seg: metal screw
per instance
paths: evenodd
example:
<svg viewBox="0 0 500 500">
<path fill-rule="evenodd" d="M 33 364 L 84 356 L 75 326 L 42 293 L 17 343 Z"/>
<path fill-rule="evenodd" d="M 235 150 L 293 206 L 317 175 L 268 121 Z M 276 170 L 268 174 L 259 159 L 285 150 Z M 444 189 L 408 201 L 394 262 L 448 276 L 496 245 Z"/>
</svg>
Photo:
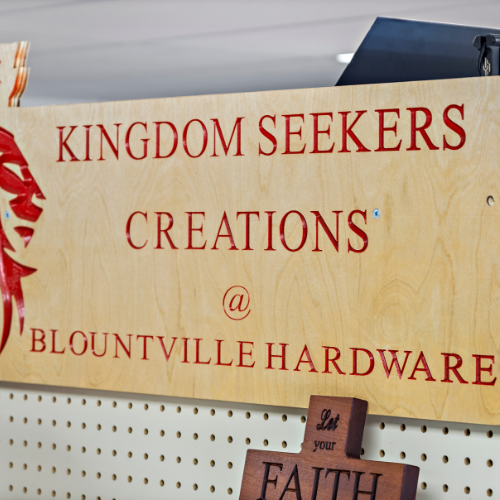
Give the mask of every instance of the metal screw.
<svg viewBox="0 0 500 500">
<path fill-rule="evenodd" d="M 374 209 L 372 213 L 374 218 L 377 219 L 380 217 L 381 213 L 381 212 L 378 208 Z"/>
</svg>

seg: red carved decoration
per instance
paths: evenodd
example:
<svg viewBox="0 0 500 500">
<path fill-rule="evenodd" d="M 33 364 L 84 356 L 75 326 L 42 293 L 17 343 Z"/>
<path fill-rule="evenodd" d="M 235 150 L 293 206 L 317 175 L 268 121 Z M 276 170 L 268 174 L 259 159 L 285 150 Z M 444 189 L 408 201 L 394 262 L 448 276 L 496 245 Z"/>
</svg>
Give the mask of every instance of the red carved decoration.
<svg viewBox="0 0 500 500">
<path fill-rule="evenodd" d="M 43 210 L 34 204 L 32 198 L 45 199 L 30 171 L 27 163 L 14 140 L 14 136 L 4 129 L 0 127 L 0 184 L 0 188 L 17 196 L 9 202 L 13 212 L 18 218 L 36 223 Z M 20 332 L 22 335 L 24 323 L 24 301 L 21 283 L 21 278 L 31 275 L 37 270 L 16 262 L 5 250 L 16 252 L 7 238 L 0 220 L 0 284 L 3 306 L 3 325 L 0 343 L 0 354 L 4 348 L 10 334 L 12 315 L 12 298 L 15 299 L 19 317 Z M 25 247 L 27 246 L 33 234 L 33 228 L 19 226 L 14 229 L 24 240 Z M 5 165 L 10 163 L 20 167 L 22 179 Z"/>
</svg>

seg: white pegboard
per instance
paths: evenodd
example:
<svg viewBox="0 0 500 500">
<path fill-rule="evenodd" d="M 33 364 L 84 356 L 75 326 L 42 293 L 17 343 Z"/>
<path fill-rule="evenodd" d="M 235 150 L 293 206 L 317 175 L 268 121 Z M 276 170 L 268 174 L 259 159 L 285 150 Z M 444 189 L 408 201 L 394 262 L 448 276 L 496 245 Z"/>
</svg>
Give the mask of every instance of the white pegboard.
<svg viewBox="0 0 500 500">
<path fill-rule="evenodd" d="M 300 451 L 307 415 L 307 410 L 189 399 L 158 397 L 20 384 L 0 383 L 0 499 L 68 498 L 85 500 L 138 499 L 238 499 L 246 451 L 253 448 L 296 453 Z M 493 427 L 376 416 L 370 415 L 367 420 L 363 443 L 363 459 L 408 463 L 421 467 L 417 500 L 500 498 L 500 427 Z"/>
</svg>

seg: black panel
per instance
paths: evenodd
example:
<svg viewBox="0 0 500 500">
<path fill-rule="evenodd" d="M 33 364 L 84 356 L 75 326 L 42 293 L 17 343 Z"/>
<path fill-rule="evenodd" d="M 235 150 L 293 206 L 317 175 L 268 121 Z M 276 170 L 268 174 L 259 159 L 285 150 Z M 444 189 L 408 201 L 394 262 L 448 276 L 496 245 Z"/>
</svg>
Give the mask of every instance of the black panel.
<svg viewBox="0 0 500 500">
<path fill-rule="evenodd" d="M 478 76 L 477 61 L 479 52 L 473 45 L 473 41 L 476 36 L 492 33 L 500 33 L 500 29 L 425 22 L 378 17 L 338 81 L 336 86 L 428 80 L 460 78 Z"/>
</svg>

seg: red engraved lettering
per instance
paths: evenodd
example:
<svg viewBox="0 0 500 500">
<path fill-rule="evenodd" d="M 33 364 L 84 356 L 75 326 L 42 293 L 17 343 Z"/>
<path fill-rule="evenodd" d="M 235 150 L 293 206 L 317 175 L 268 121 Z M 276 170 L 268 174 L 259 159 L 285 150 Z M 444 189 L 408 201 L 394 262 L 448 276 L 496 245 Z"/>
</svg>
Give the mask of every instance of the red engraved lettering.
<svg viewBox="0 0 500 500">
<path fill-rule="evenodd" d="M 290 118 L 301 118 L 304 123 L 304 114 L 291 114 L 289 115 L 282 115 L 285 119 L 285 151 L 281 154 L 304 154 L 304 152 L 306 147 L 305 143 L 301 150 L 295 151 L 290 150 L 290 135 L 298 135 L 301 140 L 302 138 L 302 129 L 301 125 L 297 131 L 290 131 Z"/>
<path fill-rule="evenodd" d="M 56 346 L 56 342 L 55 337 L 57 330 L 51 330 L 52 336 L 52 346 L 51 353 L 58 354 L 64 354 L 65 350 L 65 348 L 64 347 L 62 351 L 57 351 Z"/>
<path fill-rule="evenodd" d="M 233 364 L 233 360 L 232 359 L 229 363 L 225 363 L 221 362 L 221 342 L 222 344 L 223 340 L 217 340 L 216 338 L 217 346 L 217 361 L 215 365 L 218 366 L 230 366 Z"/>
<path fill-rule="evenodd" d="M 125 353 L 128 357 L 130 360 L 131 354 L 131 340 L 132 336 L 131 334 L 127 334 L 128 338 L 129 337 L 128 341 L 128 345 L 129 343 L 128 350 L 118 334 L 113 334 L 115 337 L 115 353 L 114 358 L 119 358 L 118 353 L 118 344 L 120 344 Z"/>
<path fill-rule="evenodd" d="M 238 117 L 233 128 L 229 141 L 230 142 L 226 144 L 218 119 L 211 119 L 214 123 L 214 148 L 212 157 L 218 157 L 216 150 L 216 132 L 218 133 L 224 152 L 225 156 L 227 156 L 235 131 L 237 135 L 236 140 L 236 153 L 232 156 L 244 156 L 241 152 L 241 122 L 245 117 Z"/>
<path fill-rule="evenodd" d="M 156 153 L 154 157 L 156 159 L 164 159 L 169 157 L 173 155 L 177 149 L 178 143 L 178 135 L 177 130 L 174 124 L 170 122 L 154 122 L 156 129 Z M 160 133 L 161 129 L 161 125 L 167 125 L 171 128 L 173 135 L 173 143 L 172 147 L 170 151 L 167 155 L 161 155 L 160 152 L 161 142 Z"/>
<path fill-rule="evenodd" d="M 263 250 L 266 251 L 275 251 L 277 250 L 273 248 L 273 239 L 272 235 L 273 221 L 273 214 L 277 212 L 273 211 L 267 211 L 263 213 L 266 213 L 268 216 L 268 247 Z"/>
<path fill-rule="evenodd" d="M 311 211 L 316 217 L 316 247 L 311 251 L 323 252 L 319 247 L 319 224 L 322 227 L 337 252 L 338 252 L 339 228 L 339 215 L 343 211 L 333 211 L 336 215 L 336 236 L 335 238 L 321 215 L 319 211 Z"/>
<path fill-rule="evenodd" d="M 203 224 L 197 228 L 193 228 L 192 223 L 193 225 L 192 216 L 195 215 L 202 215 L 205 220 L 205 212 L 186 212 L 188 216 L 188 245 L 185 249 L 205 249 L 206 245 L 206 239 L 202 247 L 198 246 L 193 246 L 192 242 L 193 232 L 196 231 L 200 232 L 203 236 Z"/>
<path fill-rule="evenodd" d="M 229 238 L 230 246 L 229 250 L 238 250 L 236 246 L 235 245 L 234 240 L 230 226 L 227 217 L 226 212 L 224 212 L 223 215 L 216 238 L 214 245 L 211 250 L 218 250 L 217 245 L 218 239 L 222 237 Z M 228 234 L 221 234 L 221 230 L 224 223 L 227 233 Z"/>
<path fill-rule="evenodd" d="M 70 337 L 69 341 L 70 349 L 73 353 L 74 354 L 78 356 L 82 355 L 86 352 L 88 343 L 86 335 L 83 332 L 79 331 L 74 331 Z M 80 353 L 75 351 L 74 342 L 74 336 L 78 334 L 82 336 L 83 343 L 83 347 Z"/>
<path fill-rule="evenodd" d="M 304 217 L 300 212 L 294 210 L 286 213 L 282 219 L 280 225 L 280 237 L 282 245 L 290 252 L 294 252 L 299 251 L 303 247 L 305 243 L 307 238 L 308 230 L 307 223 Z M 302 238 L 301 242 L 298 247 L 293 249 L 289 247 L 286 241 L 285 236 L 285 226 L 286 220 L 290 214 L 296 214 L 300 217 L 302 225 Z"/>
<path fill-rule="evenodd" d="M 130 137 L 133 127 L 137 125 L 142 125 L 147 133 L 147 123 L 141 122 L 135 122 L 131 124 L 126 133 L 125 140 L 125 144 L 126 150 L 129 156 L 133 159 L 137 160 L 141 160 L 147 157 L 147 144 L 150 139 L 149 138 L 145 139 L 140 139 L 143 143 L 143 152 L 142 156 L 136 156 L 132 153 L 130 145 Z"/>
<path fill-rule="evenodd" d="M 108 133 L 102 124 L 97 126 L 100 130 L 100 157 L 98 161 L 104 161 L 103 152 L 103 139 L 107 139 L 106 140 L 108 144 L 116 158 L 119 159 L 119 132 L 120 122 L 115 124 L 116 130 L 116 144 L 113 143 Z"/>
<path fill-rule="evenodd" d="M 374 367 L 374 358 L 372 354 L 369 350 L 362 348 L 350 348 L 353 352 L 353 372 L 349 375 L 365 376 L 369 375 L 373 371 Z M 358 351 L 364 352 L 368 356 L 369 362 L 369 366 L 366 371 L 362 373 L 358 372 L 358 360 L 357 355 Z"/>
<path fill-rule="evenodd" d="M 98 357 L 102 357 L 106 354 L 107 348 L 107 339 L 108 333 L 103 333 L 104 337 L 104 350 L 101 354 L 97 354 L 95 347 L 95 336 L 97 332 L 90 332 L 91 338 L 91 350 L 94 356 Z"/>
<path fill-rule="evenodd" d="M 352 219 L 353 215 L 358 214 L 362 215 L 366 225 L 366 211 L 354 210 L 349 214 L 348 219 L 348 225 L 351 230 L 358 236 L 362 239 L 363 243 L 363 247 L 358 250 L 351 246 L 350 239 L 348 239 L 348 252 L 360 253 L 365 251 L 368 245 L 368 237 L 366 233 L 362 229 L 355 225 Z"/>
<path fill-rule="evenodd" d="M 181 339 L 183 342 L 183 358 L 182 363 L 190 363 L 188 360 L 188 351 L 187 346 L 188 348 L 188 342 L 189 338 L 181 338 Z"/>
<path fill-rule="evenodd" d="M 253 349 L 254 344 L 253 342 L 243 341 L 236 341 L 240 344 L 239 347 L 239 362 L 237 366 L 238 367 L 244 367 L 253 368 L 255 364 L 255 360 L 251 365 L 248 365 L 244 364 L 243 360 L 243 356 L 250 356 L 250 359 L 252 359 L 252 349 L 248 352 L 243 351 L 244 345 L 246 344 L 250 345 Z"/>
<path fill-rule="evenodd" d="M 376 152 L 399 151 L 401 146 L 402 141 L 400 140 L 397 146 L 393 147 L 385 147 L 385 132 L 393 132 L 395 137 L 397 138 L 397 120 L 392 127 L 385 127 L 385 113 L 395 113 L 399 119 L 400 115 L 400 112 L 398 108 L 393 109 L 381 109 L 375 110 L 379 115 L 379 148 L 375 150 Z"/>
<path fill-rule="evenodd" d="M 495 361 L 495 357 L 487 355 L 472 355 L 476 361 L 476 379 L 473 385 L 481 385 L 494 386 L 496 382 L 497 378 L 496 376 L 493 380 L 487 382 L 482 380 L 482 372 L 487 372 L 491 376 L 493 376 L 492 369 L 493 371 L 493 365 Z M 491 361 L 490 365 L 486 367 L 482 367 L 482 361 L 483 359 Z"/>
<path fill-rule="evenodd" d="M 281 366 L 280 370 L 288 370 L 286 367 L 286 346 L 289 344 L 282 343 L 278 344 L 281 346 L 282 353 L 281 355 L 277 354 L 277 355 L 272 354 L 272 347 L 275 343 L 266 343 L 268 347 L 268 364 L 265 369 L 275 369 L 272 365 L 272 358 L 281 358 Z"/>
<path fill-rule="evenodd" d="M 32 334 L 32 347 L 30 351 L 31 352 L 41 352 L 45 351 L 46 346 L 45 339 L 45 334 L 44 330 L 40 329 L 31 328 Z M 35 347 L 37 343 L 41 344 L 40 348 L 38 349 Z M 36 334 L 38 331 L 41 335 L 39 339 L 38 337 L 37 339 Z"/>
<path fill-rule="evenodd" d="M 199 342 L 204 339 L 198 338 L 194 338 L 196 345 L 195 356 L 195 360 L 194 364 L 210 364 L 211 360 L 211 358 L 210 357 L 208 361 L 200 361 L 199 356 Z"/>
<path fill-rule="evenodd" d="M 425 357 L 424 353 L 421 351 L 411 375 L 408 380 L 416 380 L 415 376 L 415 372 L 420 371 L 421 371 L 425 372 L 427 376 L 426 381 L 436 381 L 432 376 L 431 372 Z M 419 366 L 420 363 L 422 363 L 422 367 L 420 369 Z"/>
<path fill-rule="evenodd" d="M 262 116 L 259 122 L 259 130 L 263 136 L 269 140 L 273 146 L 271 152 L 266 152 L 261 149 L 261 146 L 259 142 L 259 155 L 264 155 L 269 156 L 274 154 L 277 148 L 277 141 L 275 137 L 268 131 L 264 128 L 262 124 L 264 119 L 267 118 L 271 119 L 276 128 L 276 115 L 273 116 L 267 115 Z"/>
<path fill-rule="evenodd" d="M 168 362 L 174 346 L 177 339 L 177 337 L 172 337 L 172 341 L 170 349 L 167 353 L 167 351 L 163 341 L 164 336 L 157 336 L 157 337 L 159 340 L 165 357 L 167 362 Z"/>
<path fill-rule="evenodd" d="M 332 153 L 334 148 L 335 143 L 333 141 L 331 148 L 326 150 L 320 149 L 318 145 L 319 141 L 319 134 L 326 134 L 329 139 L 330 137 L 330 123 L 327 129 L 319 130 L 319 126 L 318 122 L 319 120 L 319 116 L 326 116 L 330 117 L 330 121 L 333 121 L 333 113 L 310 113 L 313 117 L 313 149 L 309 154 L 322 153 Z"/>
<path fill-rule="evenodd" d="M 139 211 L 135 211 L 137 212 L 132 213 L 128 219 L 127 221 L 126 228 L 126 234 L 127 240 L 130 246 L 135 249 L 141 249 L 145 247 L 148 241 L 148 240 L 141 246 L 137 246 L 132 242 L 131 235 L 130 233 L 132 220 L 135 215 L 139 214 L 143 215 L 147 223 L 147 211 L 146 213 Z"/>
<path fill-rule="evenodd" d="M 455 146 L 449 144 L 446 139 L 446 135 L 443 135 L 443 150 L 449 149 L 452 150 L 457 150 L 463 147 L 465 143 L 466 139 L 466 134 L 464 129 L 456 123 L 449 118 L 449 114 L 450 110 L 455 109 L 459 111 L 461 116 L 462 120 L 464 119 L 464 105 L 462 104 L 461 106 L 452 104 L 445 109 L 443 113 L 443 118 L 444 122 L 447 127 L 458 135 L 460 139 L 459 143 Z"/>
<path fill-rule="evenodd" d="M 334 367 L 339 374 L 345 375 L 345 372 L 342 371 L 337 364 L 337 360 L 339 360 L 341 353 L 339 349 L 335 347 L 326 346 L 322 346 L 325 350 L 325 370 L 321 373 L 332 373 L 329 369 L 329 364 L 332 363 Z M 329 353 L 331 349 L 335 350 L 336 354 L 334 358 L 329 358 Z"/>
<path fill-rule="evenodd" d="M 388 379 L 394 366 L 398 375 L 399 379 L 401 379 L 405 369 L 407 362 L 408 358 L 412 351 L 404 351 L 405 355 L 406 354 L 402 369 L 399 363 L 397 356 L 398 350 L 391 350 L 387 351 L 391 354 L 392 360 L 389 368 L 385 356 L 385 349 L 377 349 L 380 355 L 385 372 Z"/>
<path fill-rule="evenodd" d="M 313 362 L 306 344 L 304 347 L 297 364 L 296 367 L 293 371 L 301 371 L 299 367 L 301 363 L 308 363 L 310 368 L 309 372 L 312 372 L 317 373 L 317 370 L 316 370 Z M 306 359 L 303 359 L 305 355 Z"/>
<path fill-rule="evenodd" d="M 411 147 L 406 149 L 409 151 L 414 151 L 422 149 L 417 146 L 416 142 L 417 140 L 417 132 L 420 133 L 426 144 L 429 150 L 438 150 L 439 148 L 434 145 L 431 140 L 426 131 L 427 128 L 431 125 L 432 121 L 432 114 L 429 109 L 425 108 L 407 108 L 411 114 Z M 425 116 L 425 122 L 423 126 L 417 127 L 416 123 L 417 119 L 417 112 L 423 112 Z"/>
<path fill-rule="evenodd" d="M 462 358 L 458 354 L 450 353 L 440 353 L 445 357 L 444 362 L 444 378 L 441 382 L 453 383 L 453 382 L 450 378 L 450 370 L 457 377 L 458 381 L 462 384 L 467 384 L 468 382 L 464 380 L 460 374 L 459 375 L 458 369 L 462 366 L 463 362 Z M 450 364 L 450 357 L 453 357 L 456 361 L 453 367 Z"/>
<path fill-rule="evenodd" d="M 245 246 L 242 250 L 253 250 L 250 246 L 250 216 L 255 214 L 260 221 L 260 213 L 258 212 L 237 212 L 236 217 L 237 220 L 240 215 L 245 215 L 246 223 L 246 239 Z"/>
<path fill-rule="evenodd" d="M 68 140 L 77 126 L 70 126 L 70 130 L 65 139 L 63 131 L 67 127 L 63 126 L 64 127 L 56 127 L 59 131 L 59 157 L 57 162 L 64 162 L 63 155 L 64 149 L 69 154 L 72 162 L 76 161 L 80 161 L 75 155 L 67 143 Z"/>
<path fill-rule="evenodd" d="M 161 234 L 163 233 L 166 237 L 172 249 L 178 249 L 173 242 L 168 232 L 172 229 L 174 222 L 173 218 L 171 214 L 166 212 L 155 212 L 157 215 L 157 244 L 155 249 L 163 249 L 161 242 Z M 162 215 L 166 215 L 168 217 L 169 221 L 168 227 L 164 229 L 161 229 L 161 219 Z"/>
<path fill-rule="evenodd" d="M 342 149 L 338 152 L 342 153 L 351 152 L 347 147 L 347 136 L 356 144 L 357 148 L 357 152 L 369 152 L 370 150 L 363 145 L 359 139 L 352 130 L 356 124 L 363 114 L 367 112 L 367 110 L 360 111 L 356 111 L 357 115 L 356 117 L 349 127 L 347 127 L 347 116 L 352 112 L 339 112 L 342 116 Z"/>
<path fill-rule="evenodd" d="M 183 145 L 184 149 L 188 156 L 192 158 L 198 158 L 203 154 L 206 149 L 208 142 L 208 133 L 206 128 L 204 124 L 201 120 L 197 119 L 193 119 L 187 123 L 184 129 L 183 134 Z M 202 128 L 203 140 L 202 148 L 199 154 L 195 155 L 191 154 L 189 150 L 187 141 L 188 135 L 188 130 L 190 125 L 195 122 L 200 124 Z"/>
<path fill-rule="evenodd" d="M 90 129 L 93 125 L 84 125 L 85 133 L 85 150 L 86 154 L 84 160 L 82 161 L 91 161 L 90 154 Z"/>
<path fill-rule="evenodd" d="M 143 339 L 143 358 L 142 356 L 141 360 L 148 360 L 147 355 L 147 340 L 150 339 L 154 342 L 154 338 L 153 336 L 143 335 L 137 335 L 137 336 L 136 340 Z"/>
</svg>

